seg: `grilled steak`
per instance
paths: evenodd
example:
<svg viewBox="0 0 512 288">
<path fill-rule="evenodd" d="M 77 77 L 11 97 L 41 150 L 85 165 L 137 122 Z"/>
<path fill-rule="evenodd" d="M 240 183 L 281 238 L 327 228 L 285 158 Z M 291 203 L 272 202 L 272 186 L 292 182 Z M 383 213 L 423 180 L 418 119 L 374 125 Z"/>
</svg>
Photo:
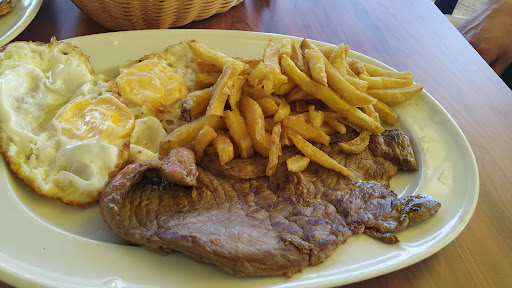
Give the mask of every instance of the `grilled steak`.
<svg viewBox="0 0 512 288">
<path fill-rule="evenodd" d="M 157 160 L 152 160 L 127 166 L 111 183 L 104 193 L 100 202 L 102 215 L 109 226 L 114 232 L 131 243 L 164 255 L 175 250 L 202 262 L 213 263 L 225 271 L 242 276 L 292 275 L 310 265 L 317 265 L 330 256 L 333 250 L 353 234 L 365 233 L 388 244 L 398 242 L 395 233 L 436 213 L 441 204 L 427 195 L 421 195 L 399 198 L 389 188 L 388 181 L 405 162 L 405 169 L 416 169 L 411 147 L 406 135 L 398 131 L 388 131 L 383 134 L 384 139 L 372 139 L 373 144 L 362 153 L 350 155 L 342 154 L 335 143 L 323 149 L 332 157 L 356 173 L 360 180 L 353 180 L 313 163 L 304 171 L 299 173 L 288 172 L 285 165 L 280 165 L 275 176 L 268 177 L 260 175 L 267 163 L 259 158 L 239 160 L 234 160 L 227 166 L 214 161 L 202 161 L 203 168 L 197 166 L 196 186 L 184 186 L 163 180 L 159 175 L 165 175 L 169 165 L 164 165 Z M 295 148 L 283 149 L 283 158 L 296 153 Z M 173 151 L 173 158 L 191 151 Z M 375 151 L 386 151 L 385 156 L 374 156 Z"/>
</svg>

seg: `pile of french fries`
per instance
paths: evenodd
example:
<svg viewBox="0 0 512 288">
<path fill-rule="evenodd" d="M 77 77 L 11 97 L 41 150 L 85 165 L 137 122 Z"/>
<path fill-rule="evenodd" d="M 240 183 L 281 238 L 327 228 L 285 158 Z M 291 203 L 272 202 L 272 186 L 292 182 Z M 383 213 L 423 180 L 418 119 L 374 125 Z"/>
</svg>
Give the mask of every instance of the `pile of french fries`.
<svg viewBox="0 0 512 288">
<path fill-rule="evenodd" d="M 229 163 L 234 157 L 247 158 L 257 153 L 269 158 L 266 172 L 268 176 L 275 174 L 282 147 L 294 145 L 302 153 L 286 160 L 288 171 L 296 172 L 304 170 L 312 161 L 349 177 L 355 178 L 354 174 L 319 149 L 317 145 L 329 145 L 333 135 L 347 133 L 347 128 L 358 131 L 358 136 L 351 141 L 338 143 L 341 150 L 347 153 L 360 153 L 365 149 L 372 134 L 378 134 L 384 131 L 382 122 L 394 126 L 397 116 L 390 107 L 410 100 L 424 88 L 414 82 L 410 72 L 387 71 L 371 65 L 348 58 L 350 47 L 346 45 L 319 48 L 304 38 L 300 43 L 286 40 L 279 44 L 269 40 L 260 59 L 236 59 L 214 50 L 194 40 L 188 41 L 190 49 L 198 59 L 199 72 L 196 76 L 195 88 L 182 101 L 182 114 L 189 122 L 172 132 L 165 141 L 160 143 L 160 155 L 166 155 L 174 148 L 182 146 L 192 147 L 198 159 L 205 153 L 217 153 L 221 164 Z"/>
</svg>

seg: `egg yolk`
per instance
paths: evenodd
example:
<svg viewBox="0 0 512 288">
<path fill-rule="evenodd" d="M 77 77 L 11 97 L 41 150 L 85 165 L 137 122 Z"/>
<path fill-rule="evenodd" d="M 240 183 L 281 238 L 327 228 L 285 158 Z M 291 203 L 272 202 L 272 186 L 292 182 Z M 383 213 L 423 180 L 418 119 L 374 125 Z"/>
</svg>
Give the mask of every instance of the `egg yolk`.
<svg viewBox="0 0 512 288">
<path fill-rule="evenodd" d="M 82 141 L 88 139 L 100 139 L 110 144 L 117 144 L 118 141 L 125 141 L 133 129 L 134 125 L 134 117 L 132 111 L 113 96 L 103 96 L 93 100 L 88 99 L 78 100 L 67 106 L 65 110 L 57 116 L 57 121 L 63 136 Z"/>
<path fill-rule="evenodd" d="M 129 107 L 146 107 L 153 111 L 152 115 L 163 108 L 160 107 L 163 105 L 168 107 L 184 98 L 188 92 L 182 77 L 178 75 L 168 66 L 161 60 L 151 59 L 140 62 L 134 65 L 118 76 L 116 80 L 120 90 L 123 99 Z"/>
</svg>

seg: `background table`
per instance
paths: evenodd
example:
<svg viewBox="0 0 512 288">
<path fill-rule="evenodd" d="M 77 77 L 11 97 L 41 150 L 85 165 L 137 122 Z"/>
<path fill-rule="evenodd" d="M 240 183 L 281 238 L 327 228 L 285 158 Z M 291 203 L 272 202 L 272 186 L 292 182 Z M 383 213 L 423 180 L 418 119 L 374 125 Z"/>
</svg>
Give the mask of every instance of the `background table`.
<svg viewBox="0 0 512 288">
<path fill-rule="evenodd" d="M 449 245 L 434 255 L 414 265 L 380 277 L 349 285 L 353 287 L 512 287 L 512 178 L 510 172 L 512 168 L 512 93 L 448 21 L 443 16 L 430 0 L 341 0 L 246 0 L 227 12 L 202 21 L 190 23 L 182 28 L 224 29 L 243 30 L 284 34 L 308 38 L 335 44 L 344 43 L 350 45 L 352 49 L 367 55 L 400 70 L 412 71 L 417 81 L 448 111 L 464 132 L 475 154 L 480 172 L 480 199 L 473 217 L 463 232 Z M 53 35 L 59 40 L 73 37 L 110 31 L 96 24 L 69 1 L 59 0 L 45 0 L 38 14 L 30 25 L 15 40 L 49 41 Z M 9 287 L 1 282 L 0 287 Z"/>
</svg>

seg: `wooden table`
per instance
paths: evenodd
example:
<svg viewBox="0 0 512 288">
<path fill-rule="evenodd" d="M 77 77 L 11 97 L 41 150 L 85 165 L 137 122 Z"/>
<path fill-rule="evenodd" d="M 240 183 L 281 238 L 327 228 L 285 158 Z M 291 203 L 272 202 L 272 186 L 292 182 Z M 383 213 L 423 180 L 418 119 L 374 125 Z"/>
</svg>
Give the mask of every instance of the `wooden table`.
<svg viewBox="0 0 512 288">
<path fill-rule="evenodd" d="M 349 285 L 348 287 L 512 287 L 512 198 L 512 154 L 509 149 L 512 145 L 512 93 L 438 10 L 430 0 L 348 0 L 344 1 L 330 0 L 247 0 L 227 12 L 205 20 L 189 24 L 182 28 L 199 28 L 245 30 L 276 33 L 303 37 L 335 44 L 344 43 L 350 45 L 352 49 L 379 60 L 397 69 L 412 71 L 417 81 L 448 111 L 464 132 L 475 154 L 480 174 L 480 197 L 475 213 L 463 232 L 449 245 L 434 255 L 414 265 L 380 277 Z M 96 24 L 69 1 L 59 0 L 45 0 L 38 14 L 30 25 L 14 40 L 35 40 L 48 42 L 53 35 L 60 39 L 110 31 Z M 9 287 L 1 282 L 0 287 Z"/>
</svg>

